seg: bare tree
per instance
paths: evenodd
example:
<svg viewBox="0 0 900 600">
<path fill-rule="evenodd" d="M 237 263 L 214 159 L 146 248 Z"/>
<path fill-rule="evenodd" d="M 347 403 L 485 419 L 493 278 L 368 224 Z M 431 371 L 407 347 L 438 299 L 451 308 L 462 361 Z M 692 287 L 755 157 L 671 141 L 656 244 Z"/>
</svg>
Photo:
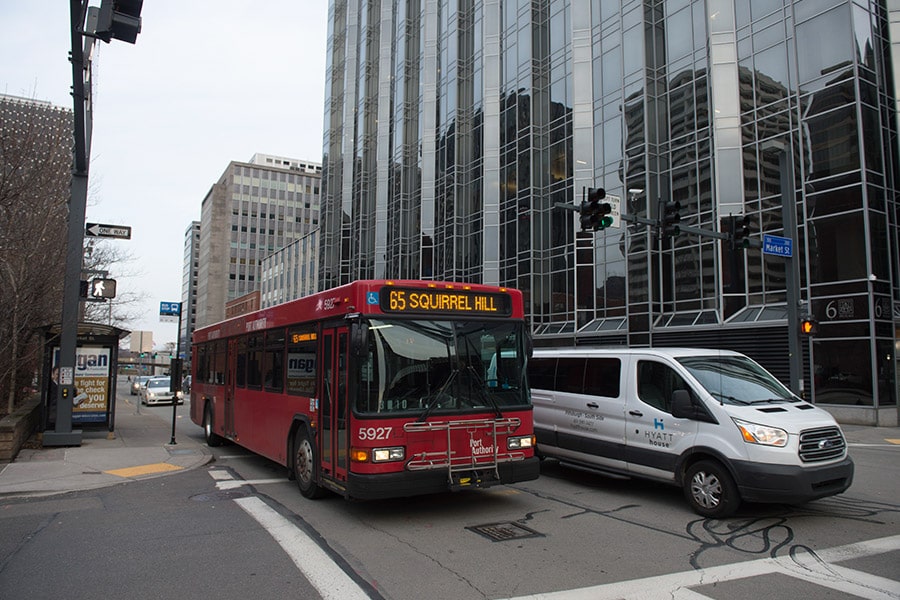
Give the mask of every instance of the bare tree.
<svg viewBox="0 0 900 600">
<path fill-rule="evenodd" d="M 72 112 L 45 103 L 0 96 L 0 307 L 0 396 L 6 398 L 6 412 L 13 410 L 24 386 L 30 382 L 40 360 L 42 345 L 38 335 L 38 327 L 60 320 L 66 239 L 67 204 L 71 172 Z"/>
</svg>

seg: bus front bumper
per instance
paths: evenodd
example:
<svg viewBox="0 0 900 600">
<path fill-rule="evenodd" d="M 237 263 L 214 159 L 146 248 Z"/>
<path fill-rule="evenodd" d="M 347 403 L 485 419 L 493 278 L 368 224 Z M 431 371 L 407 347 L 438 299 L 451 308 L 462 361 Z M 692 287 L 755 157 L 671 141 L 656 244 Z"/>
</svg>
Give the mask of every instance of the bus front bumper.
<svg viewBox="0 0 900 600">
<path fill-rule="evenodd" d="M 537 479 L 539 475 L 539 461 L 536 456 L 519 461 L 498 464 L 499 480 L 493 475 L 493 469 L 454 472 L 452 483 L 446 469 L 426 470 L 373 475 L 349 473 L 345 494 L 348 498 L 366 500 L 413 496 L 459 490 L 469 488 L 484 488 L 499 484 L 509 484 Z"/>
</svg>

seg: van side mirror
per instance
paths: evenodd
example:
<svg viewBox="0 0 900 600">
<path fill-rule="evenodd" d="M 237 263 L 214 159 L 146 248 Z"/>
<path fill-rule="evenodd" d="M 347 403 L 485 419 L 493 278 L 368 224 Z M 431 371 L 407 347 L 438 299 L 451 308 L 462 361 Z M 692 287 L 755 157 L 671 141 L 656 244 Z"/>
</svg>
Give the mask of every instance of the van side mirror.
<svg viewBox="0 0 900 600">
<path fill-rule="evenodd" d="M 692 402 L 689 394 L 687 390 L 680 389 L 673 391 L 671 402 L 671 411 L 673 416 L 677 418 L 686 418 L 691 419 L 696 418 L 697 411 Z"/>
<path fill-rule="evenodd" d="M 696 405 L 691 399 L 690 393 L 686 390 L 673 390 L 670 407 L 672 415 L 677 418 L 683 418 L 712 423 L 718 423 L 717 419 L 700 403 Z"/>
</svg>

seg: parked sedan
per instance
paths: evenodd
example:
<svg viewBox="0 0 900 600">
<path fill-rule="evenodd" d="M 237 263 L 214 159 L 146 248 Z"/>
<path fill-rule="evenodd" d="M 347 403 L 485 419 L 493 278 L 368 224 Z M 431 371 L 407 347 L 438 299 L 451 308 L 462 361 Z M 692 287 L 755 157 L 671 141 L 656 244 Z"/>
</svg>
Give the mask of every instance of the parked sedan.
<svg viewBox="0 0 900 600">
<path fill-rule="evenodd" d="M 183 404 L 183 394 L 172 391 L 171 386 L 171 381 L 169 377 L 156 377 L 148 380 L 141 390 L 141 399 L 142 403 L 148 405 L 164 403 L 168 404 L 177 401 L 178 404 Z"/>
</svg>

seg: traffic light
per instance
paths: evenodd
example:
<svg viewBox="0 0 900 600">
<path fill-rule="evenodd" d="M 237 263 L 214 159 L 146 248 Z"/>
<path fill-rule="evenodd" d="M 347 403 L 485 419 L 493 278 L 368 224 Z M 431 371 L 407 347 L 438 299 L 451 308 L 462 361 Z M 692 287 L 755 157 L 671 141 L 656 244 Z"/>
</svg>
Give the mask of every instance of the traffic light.
<svg viewBox="0 0 900 600">
<path fill-rule="evenodd" d="M 681 219 L 680 211 L 681 206 L 679 201 L 670 201 L 665 203 L 663 210 L 663 214 L 660 220 L 660 225 L 662 236 L 665 237 L 676 236 L 680 234 L 680 229 L 678 225 Z"/>
<path fill-rule="evenodd" d="M 90 281 L 88 295 L 91 298 L 114 298 L 116 295 L 116 279 L 95 278 Z"/>
<path fill-rule="evenodd" d="M 750 245 L 750 238 L 749 240 L 751 219 L 749 215 L 743 215 L 734 217 L 732 228 L 731 243 L 733 249 L 747 249 Z"/>
<path fill-rule="evenodd" d="M 95 33 L 96 37 L 108 43 L 112 39 L 117 39 L 129 43 L 135 43 L 137 35 L 141 30 L 141 20 L 140 16 L 143 0 L 102 0 L 99 11 L 97 27 Z"/>
<path fill-rule="evenodd" d="M 587 199 L 581 203 L 580 211 L 580 222 L 582 231 L 596 231 L 604 229 L 612 225 L 613 219 L 611 215 L 612 209 L 610 203 L 601 201 L 606 197 L 606 191 L 602 188 L 589 188 L 587 192 Z"/>
<path fill-rule="evenodd" d="M 809 337 L 814 336 L 818 333 L 818 322 L 814 317 L 810 316 L 803 316 L 800 321 L 800 333 L 805 336 Z"/>
</svg>

